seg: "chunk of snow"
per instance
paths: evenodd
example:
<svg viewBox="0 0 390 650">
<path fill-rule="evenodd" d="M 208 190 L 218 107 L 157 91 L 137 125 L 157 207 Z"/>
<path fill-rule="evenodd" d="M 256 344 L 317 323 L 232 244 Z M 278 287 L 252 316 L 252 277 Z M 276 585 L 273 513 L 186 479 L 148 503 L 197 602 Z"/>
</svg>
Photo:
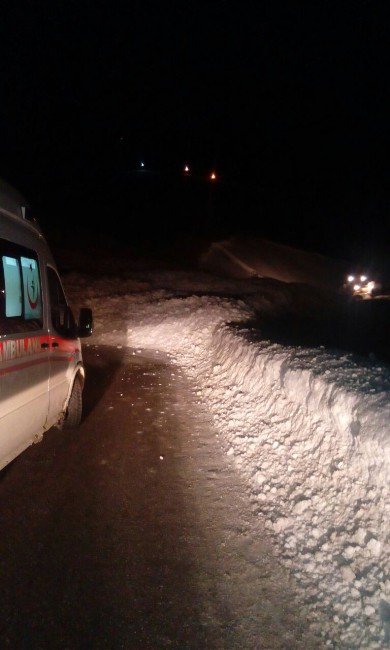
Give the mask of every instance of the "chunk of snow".
<svg viewBox="0 0 390 650">
<path fill-rule="evenodd" d="M 293 510 L 294 514 L 300 514 L 304 512 L 310 505 L 310 501 L 308 500 L 300 500 L 302 501 L 298 501 L 293 507 Z"/>
<path fill-rule="evenodd" d="M 348 566 L 343 566 L 341 569 L 341 573 L 344 581 L 350 583 L 351 583 L 355 580 L 356 576 L 352 569 Z"/>
<path fill-rule="evenodd" d="M 285 530 L 290 527 L 292 527 L 294 522 L 291 518 L 284 517 L 279 519 L 273 523 L 273 528 L 276 533 L 279 533 Z"/>
<path fill-rule="evenodd" d="M 381 543 L 377 540 L 373 538 L 367 543 L 367 548 L 373 556 L 379 556 L 381 552 Z"/>
</svg>

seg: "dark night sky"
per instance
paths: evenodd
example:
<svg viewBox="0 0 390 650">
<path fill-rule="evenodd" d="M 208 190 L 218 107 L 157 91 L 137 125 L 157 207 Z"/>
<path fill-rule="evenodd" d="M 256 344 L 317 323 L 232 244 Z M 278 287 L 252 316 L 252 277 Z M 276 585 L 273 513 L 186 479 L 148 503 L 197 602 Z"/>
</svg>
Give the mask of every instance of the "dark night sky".
<svg viewBox="0 0 390 650">
<path fill-rule="evenodd" d="M 180 224 L 180 208 L 188 201 L 197 208 L 185 208 L 188 235 L 197 229 L 194 224 L 205 215 L 234 230 L 238 213 L 240 228 L 292 242 L 338 253 L 362 242 L 376 244 L 386 237 L 390 202 L 389 171 L 389 3 L 371 0 L 306 2 L 252 1 L 180 2 L 164 1 L 113 2 L 91 1 L 43 2 L 13 2 L 2 8 L 0 75 L 0 174 L 26 192 L 39 211 L 43 222 L 49 223 L 65 214 L 90 226 L 111 209 L 123 216 L 122 231 L 131 230 L 129 223 L 146 216 L 144 198 L 149 196 L 149 211 L 161 210 L 169 233 Z M 222 176 L 212 212 L 209 192 L 201 178 L 214 166 Z M 188 199 L 184 196 L 178 171 L 188 159 L 196 173 Z M 154 173 L 141 179 L 132 172 L 141 158 Z"/>
</svg>

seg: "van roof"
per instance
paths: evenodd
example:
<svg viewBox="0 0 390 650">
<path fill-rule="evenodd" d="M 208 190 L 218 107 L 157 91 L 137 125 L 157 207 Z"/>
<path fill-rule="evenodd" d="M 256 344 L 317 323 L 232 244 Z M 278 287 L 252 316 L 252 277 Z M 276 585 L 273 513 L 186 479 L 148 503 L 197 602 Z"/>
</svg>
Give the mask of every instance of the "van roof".
<svg viewBox="0 0 390 650">
<path fill-rule="evenodd" d="M 21 220 L 26 221 L 37 230 L 42 235 L 37 219 L 32 216 L 31 209 L 29 204 L 20 192 L 19 192 L 4 180 L 0 179 L 0 210 L 10 216 L 15 217 Z"/>
</svg>

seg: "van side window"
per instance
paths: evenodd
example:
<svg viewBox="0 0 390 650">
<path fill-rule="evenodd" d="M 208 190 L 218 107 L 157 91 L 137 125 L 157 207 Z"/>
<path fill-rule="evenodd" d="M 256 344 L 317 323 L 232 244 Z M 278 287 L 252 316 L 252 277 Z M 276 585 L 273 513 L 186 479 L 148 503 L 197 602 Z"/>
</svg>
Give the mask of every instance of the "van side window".
<svg viewBox="0 0 390 650">
<path fill-rule="evenodd" d="M 13 243 L 0 239 L 0 335 L 15 334 L 34 331 L 42 328 L 43 324 L 42 315 L 42 303 L 41 286 L 38 259 L 36 253 Z"/>
<path fill-rule="evenodd" d="M 53 327 L 56 331 L 56 332 L 65 337 L 75 337 L 76 324 L 72 312 L 67 303 L 58 275 L 51 267 L 47 267 L 47 273 L 49 290 L 51 319 Z"/>
</svg>

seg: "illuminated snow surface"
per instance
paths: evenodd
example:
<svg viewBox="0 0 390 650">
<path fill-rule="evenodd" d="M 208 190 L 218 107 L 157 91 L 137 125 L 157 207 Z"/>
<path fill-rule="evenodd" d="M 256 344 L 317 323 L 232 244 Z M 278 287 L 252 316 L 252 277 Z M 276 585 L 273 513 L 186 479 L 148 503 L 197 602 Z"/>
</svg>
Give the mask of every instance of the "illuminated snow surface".
<svg viewBox="0 0 390 650">
<path fill-rule="evenodd" d="M 174 365 L 181 366 L 191 381 L 200 403 L 212 414 L 222 447 L 246 481 L 255 516 L 262 518 L 275 543 L 275 553 L 294 575 L 311 617 L 313 628 L 319 630 L 327 646 L 339 648 L 386 648 L 390 640 L 390 552 L 389 548 L 390 378 L 389 368 L 374 362 L 357 360 L 348 354 L 304 347 L 289 347 L 261 339 L 246 324 L 252 315 L 252 304 L 261 309 L 261 289 L 247 281 L 221 280 L 205 274 L 173 273 L 129 273 L 126 280 L 102 279 L 93 281 L 74 275 L 68 277 L 67 285 L 75 303 L 88 302 L 94 310 L 96 329 L 95 341 L 130 346 L 135 352 L 146 349 L 168 353 Z M 273 306 L 268 294 L 263 308 L 277 310 L 280 296 L 276 295 Z"/>
</svg>

